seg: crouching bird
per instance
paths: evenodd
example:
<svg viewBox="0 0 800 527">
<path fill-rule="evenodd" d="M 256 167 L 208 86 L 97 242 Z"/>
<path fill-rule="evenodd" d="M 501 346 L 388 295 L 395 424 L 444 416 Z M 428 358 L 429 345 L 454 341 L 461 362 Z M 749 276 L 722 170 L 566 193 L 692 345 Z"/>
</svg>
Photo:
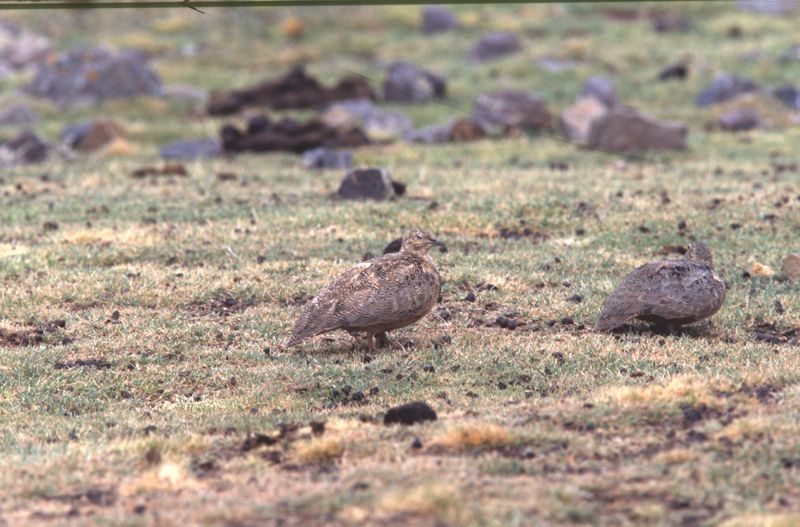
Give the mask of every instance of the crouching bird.
<svg viewBox="0 0 800 527">
<path fill-rule="evenodd" d="M 387 254 L 371 260 L 357 264 L 337 277 L 311 300 L 297 321 L 285 346 L 291 347 L 317 335 L 339 329 L 347 331 L 353 335 L 366 334 L 368 349 L 373 350 L 373 337 L 414 323 L 429 313 L 437 302 L 441 292 L 441 277 L 427 251 L 434 246 L 445 247 L 430 232 L 418 229 L 411 229 L 403 237 L 400 252 Z"/>
<path fill-rule="evenodd" d="M 726 286 L 714 270 L 711 252 L 703 242 L 689 243 L 684 260 L 662 260 L 649 263 L 639 267 L 626 276 L 604 304 L 595 329 L 602 331 L 610 331 L 636 318 L 673 330 L 679 326 L 696 322 L 716 314 L 723 304 Z"/>
</svg>

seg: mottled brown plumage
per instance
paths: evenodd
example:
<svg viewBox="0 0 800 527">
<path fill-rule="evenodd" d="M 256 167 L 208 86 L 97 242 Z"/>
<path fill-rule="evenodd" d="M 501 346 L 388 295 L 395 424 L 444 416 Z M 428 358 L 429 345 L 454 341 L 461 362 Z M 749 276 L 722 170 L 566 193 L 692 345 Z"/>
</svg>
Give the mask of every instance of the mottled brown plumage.
<svg viewBox="0 0 800 527">
<path fill-rule="evenodd" d="M 353 334 L 366 333 L 369 350 L 373 348 L 373 336 L 412 324 L 427 314 L 437 302 L 441 291 L 441 278 L 432 260 L 426 253 L 433 246 L 444 246 L 430 232 L 414 229 L 405 234 L 400 252 L 388 254 L 356 265 L 338 276 L 309 303 L 297 321 L 286 346 L 294 346 L 314 336 L 341 328 Z"/>
<path fill-rule="evenodd" d="M 639 267 L 629 274 L 605 302 L 596 329 L 602 331 L 610 331 L 635 318 L 670 328 L 692 323 L 711 316 L 721 308 L 725 295 L 725 284 L 714 271 L 712 255 L 704 243 L 690 243 L 685 260 L 664 260 L 652 262 Z"/>
</svg>

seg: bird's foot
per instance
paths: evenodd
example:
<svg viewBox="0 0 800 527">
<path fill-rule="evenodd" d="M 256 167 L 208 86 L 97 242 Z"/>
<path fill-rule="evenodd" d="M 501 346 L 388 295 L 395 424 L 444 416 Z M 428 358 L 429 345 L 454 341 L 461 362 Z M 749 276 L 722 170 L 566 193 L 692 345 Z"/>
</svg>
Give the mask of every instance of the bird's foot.
<svg viewBox="0 0 800 527">
<path fill-rule="evenodd" d="M 402 343 L 396 340 L 391 339 L 386 332 L 376 334 L 377 346 L 380 348 L 387 348 L 391 350 L 397 350 L 405 352 L 406 348 Z"/>
</svg>

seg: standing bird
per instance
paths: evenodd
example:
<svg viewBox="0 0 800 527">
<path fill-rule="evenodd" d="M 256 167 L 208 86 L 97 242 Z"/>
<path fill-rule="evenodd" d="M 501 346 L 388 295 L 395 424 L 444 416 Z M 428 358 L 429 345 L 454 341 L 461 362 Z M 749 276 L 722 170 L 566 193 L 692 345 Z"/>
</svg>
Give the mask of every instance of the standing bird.
<svg viewBox="0 0 800 527">
<path fill-rule="evenodd" d="M 703 242 L 689 243 L 684 260 L 660 260 L 643 265 L 628 274 L 604 304 L 596 329 L 600 331 L 610 331 L 635 318 L 666 327 L 671 331 L 678 326 L 693 323 L 711 316 L 721 308 L 725 297 L 725 284 L 714 271 L 711 252 Z"/>
<path fill-rule="evenodd" d="M 430 312 L 437 302 L 441 292 L 441 277 L 427 251 L 434 246 L 445 247 L 429 232 L 414 228 L 403 235 L 401 252 L 388 254 L 356 265 L 338 276 L 310 302 L 297 321 L 285 346 L 294 346 L 314 336 L 341 328 L 353 334 L 366 333 L 368 349 L 373 351 L 373 336 L 412 324 Z"/>
</svg>

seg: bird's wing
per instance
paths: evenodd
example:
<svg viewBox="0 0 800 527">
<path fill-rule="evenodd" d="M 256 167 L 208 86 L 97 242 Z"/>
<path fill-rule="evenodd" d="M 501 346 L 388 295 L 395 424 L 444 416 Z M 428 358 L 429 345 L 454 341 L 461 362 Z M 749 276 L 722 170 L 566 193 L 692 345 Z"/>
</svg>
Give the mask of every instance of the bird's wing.
<svg viewBox="0 0 800 527">
<path fill-rule="evenodd" d="M 651 317 L 655 319 L 692 321 L 701 319 L 711 315 L 721 307 L 725 294 L 725 286 L 713 270 L 703 263 L 683 260 L 667 260 L 647 264 L 638 268 L 628 275 L 608 299 L 604 305 L 597 326 L 599 330 L 610 330 L 620 326 L 635 317 Z"/>
<path fill-rule="evenodd" d="M 355 329 L 383 323 L 389 318 L 400 317 L 412 306 L 419 304 L 416 300 L 423 295 L 419 292 L 420 287 L 413 287 L 414 283 L 420 279 L 420 263 L 414 258 L 408 258 L 400 254 L 390 254 L 371 261 L 360 263 L 339 275 L 310 302 L 297 322 L 287 345 L 293 345 L 318 334 L 337 329 Z M 435 282 L 438 287 L 438 273 Z"/>
<path fill-rule="evenodd" d="M 624 324 L 634 317 L 653 315 L 674 319 L 676 301 L 681 295 L 680 277 L 688 271 L 687 262 L 668 260 L 644 264 L 626 276 L 604 304 L 597 325 L 597 329 L 609 331 Z"/>
</svg>

